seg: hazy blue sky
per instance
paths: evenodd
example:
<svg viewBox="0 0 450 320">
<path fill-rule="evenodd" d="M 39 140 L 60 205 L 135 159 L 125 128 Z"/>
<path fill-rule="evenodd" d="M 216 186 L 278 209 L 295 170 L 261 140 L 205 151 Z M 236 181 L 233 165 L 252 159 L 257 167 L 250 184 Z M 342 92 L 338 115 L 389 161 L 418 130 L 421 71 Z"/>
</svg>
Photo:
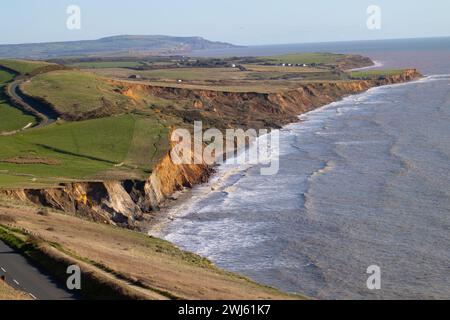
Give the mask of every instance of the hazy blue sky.
<svg viewBox="0 0 450 320">
<path fill-rule="evenodd" d="M 89 39 L 118 34 L 159 34 L 188 36 L 192 35 L 239 44 L 270 44 L 390 38 L 441 36 L 450 36 L 450 0 L 307 0 L 167 0 L 163 1 L 147 0 L 20 0 L 9 1 L 2 0 L 0 6 L 0 43 L 15 43 Z M 69 4 L 80 5 L 82 12 L 82 30 L 67 30 L 66 25 L 67 16 L 66 9 Z M 382 10 L 382 30 L 369 30 L 366 26 L 367 15 L 366 10 L 371 3 L 380 6 Z"/>
</svg>

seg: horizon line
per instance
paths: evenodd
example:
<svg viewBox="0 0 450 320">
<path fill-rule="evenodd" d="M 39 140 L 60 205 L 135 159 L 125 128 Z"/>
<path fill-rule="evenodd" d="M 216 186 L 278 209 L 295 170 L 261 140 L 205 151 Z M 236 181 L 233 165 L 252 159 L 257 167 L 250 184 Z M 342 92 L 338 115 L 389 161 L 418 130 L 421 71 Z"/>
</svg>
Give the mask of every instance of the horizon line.
<svg viewBox="0 0 450 320">
<path fill-rule="evenodd" d="M 153 36 L 159 36 L 179 38 L 201 38 L 208 41 L 225 43 L 237 46 L 246 47 L 280 46 L 289 45 L 316 44 L 338 43 L 357 42 L 366 42 L 387 41 L 416 40 L 435 39 L 450 38 L 450 35 L 440 36 L 399 37 L 397 37 L 370 39 L 361 39 L 339 40 L 312 41 L 298 42 L 275 43 L 257 44 L 236 44 L 231 42 L 220 40 L 214 40 L 200 36 L 184 36 L 174 35 L 152 34 L 114 34 L 112 35 L 107 35 L 91 39 L 66 40 L 52 41 L 33 42 L 11 43 L 0 43 L 0 46 L 29 45 L 47 44 L 56 43 L 69 43 L 87 41 L 96 41 L 114 37 L 127 36 L 131 37 L 136 36 L 136 37 Z M 208 50 L 214 50 L 213 48 Z"/>
</svg>

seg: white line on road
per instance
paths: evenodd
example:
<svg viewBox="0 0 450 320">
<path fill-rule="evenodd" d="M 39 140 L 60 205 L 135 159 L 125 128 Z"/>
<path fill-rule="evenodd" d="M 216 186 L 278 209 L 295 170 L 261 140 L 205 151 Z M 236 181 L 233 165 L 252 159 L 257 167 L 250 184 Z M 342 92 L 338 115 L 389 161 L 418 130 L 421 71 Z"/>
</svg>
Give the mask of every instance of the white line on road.
<svg viewBox="0 0 450 320">
<path fill-rule="evenodd" d="M 6 273 L 6 270 L 2 267 L 0 267 L 1 270 L 5 273 Z"/>
<path fill-rule="evenodd" d="M 28 294 L 35 300 L 37 300 L 37 297 L 35 296 L 31 293 Z"/>
<path fill-rule="evenodd" d="M 17 284 L 18 285 L 20 285 L 18 281 L 14 279 L 13 278 L 13 282 Z"/>
</svg>

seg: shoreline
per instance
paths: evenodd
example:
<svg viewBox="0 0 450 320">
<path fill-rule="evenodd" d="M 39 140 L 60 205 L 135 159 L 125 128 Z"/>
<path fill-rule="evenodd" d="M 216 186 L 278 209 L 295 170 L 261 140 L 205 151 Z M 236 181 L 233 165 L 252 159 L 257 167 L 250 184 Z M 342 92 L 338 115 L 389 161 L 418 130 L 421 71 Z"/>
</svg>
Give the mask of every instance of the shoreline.
<svg viewBox="0 0 450 320">
<path fill-rule="evenodd" d="M 164 231 L 162 232 L 165 226 L 182 216 L 177 214 L 187 202 L 196 190 L 201 187 L 205 187 L 212 184 L 214 180 L 220 180 L 224 175 L 218 176 L 219 171 L 218 167 L 226 171 L 226 164 L 215 165 L 213 172 L 208 180 L 200 184 L 195 185 L 191 188 L 185 188 L 180 191 L 176 191 L 170 199 L 166 199 L 160 206 L 159 211 L 151 217 L 156 220 L 150 221 L 142 227 L 140 231 L 151 236 L 163 238 Z M 279 131 L 289 130 L 289 126 L 300 124 L 304 121 L 300 118 L 311 113 L 319 111 L 329 107 L 346 99 L 363 94 L 366 94 L 372 90 L 383 88 L 387 88 L 393 86 L 397 86 L 414 83 L 428 78 L 430 76 L 422 76 L 415 79 L 404 82 L 383 85 L 381 86 L 373 86 L 362 92 L 354 94 L 350 94 L 339 99 L 298 115 L 298 121 L 289 123 L 281 127 Z M 176 208 L 181 208 L 174 214 L 168 215 Z M 363 69 L 382 66 L 383 64 L 378 62 L 379 66 L 364 67 Z M 214 191 L 213 187 L 211 186 L 211 191 Z M 252 167 L 256 165 L 248 165 Z"/>
<path fill-rule="evenodd" d="M 208 229 L 208 211 L 199 214 L 198 220 L 195 210 L 188 210 L 184 212 L 184 208 L 201 208 L 197 203 L 205 203 L 210 199 L 215 199 L 213 195 L 208 194 L 208 190 L 215 182 L 223 179 L 225 173 L 230 170 L 226 168 L 226 165 L 222 165 L 211 177 L 210 181 L 202 185 L 198 185 L 191 189 L 185 190 L 177 196 L 177 200 L 173 200 L 166 204 L 159 217 L 159 221 L 148 230 L 149 235 L 156 236 L 166 240 L 183 249 L 193 252 L 211 260 L 214 264 L 223 262 L 222 258 L 238 259 L 239 255 L 233 256 L 233 251 L 223 256 L 218 249 L 219 258 L 213 258 L 216 252 L 211 250 L 202 251 L 202 242 L 196 242 L 202 239 L 206 244 L 210 238 L 211 243 L 219 243 L 226 242 L 226 235 L 220 233 L 220 236 L 208 235 L 208 239 L 203 236 L 195 236 L 194 230 L 199 230 L 199 234 Z M 427 81 L 433 81 L 432 77 L 422 77 L 412 81 L 371 88 L 359 94 L 351 95 L 298 116 L 300 118 L 312 113 L 319 113 L 323 110 L 329 108 L 334 110 L 333 106 L 340 103 L 346 99 L 357 99 L 361 96 L 377 94 L 387 88 L 404 86 Z M 250 273 L 244 273 L 238 269 L 234 269 L 230 264 L 225 263 L 225 265 L 219 264 L 220 268 L 234 272 L 242 273 L 260 283 L 265 283 L 284 291 L 289 292 L 294 292 L 269 282 L 271 278 L 253 278 Z M 288 130 L 292 126 L 301 126 L 303 121 L 299 119 L 300 121 L 283 126 L 282 130 Z M 190 227 L 191 224 L 195 225 L 197 223 L 204 226 L 198 229 Z M 215 221 L 215 214 L 219 212 L 212 209 L 211 219 Z M 232 220 L 239 215 L 239 211 L 235 211 L 237 215 L 230 215 L 230 219 Z M 182 230 L 185 224 L 187 227 L 187 233 L 177 231 Z M 182 219 L 171 227 L 169 223 Z M 189 244 L 189 239 L 193 240 L 194 245 Z M 208 202 L 213 207 L 215 202 Z M 330 115 L 331 120 L 336 115 Z M 252 269 L 251 265 L 245 269 Z M 224 216 L 219 214 L 221 220 Z M 195 197 L 190 201 L 189 199 L 193 196 Z M 239 260 L 245 264 L 245 261 Z"/>
</svg>

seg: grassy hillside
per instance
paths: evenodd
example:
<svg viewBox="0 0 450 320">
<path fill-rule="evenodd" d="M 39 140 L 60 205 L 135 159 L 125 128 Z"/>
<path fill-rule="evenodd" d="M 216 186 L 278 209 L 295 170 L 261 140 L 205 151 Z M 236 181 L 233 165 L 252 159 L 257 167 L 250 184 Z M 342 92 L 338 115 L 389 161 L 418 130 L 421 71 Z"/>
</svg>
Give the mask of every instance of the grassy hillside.
<svg viewBox="0 0 450 320">
<path fill-rule="evenodd" d="M 128 290 L 133 290 L 152 299 L 302 299 L 302 296 L 286 294 L 272 288 L 258 284 L 239 275 L 224 271 L 216 267 L 209 261 L 197 255 L 183 251 L 166 241 L 145 235 L 145 234 L 103 224 L 99 224 L 83 220 L 72 216 L 50 211 L 45 215 L 37 215 L 38 208 L 0 199 L 0 211 L 4 218 L 13 223 L 14 228 L 23 228 L 39 235 L 43 243 L 52 244 L 53 249 L 52 256 L 65 254 L 77 260 L 83 271 L 88 267 L 96 274 L 104 273 L 118 286 L 123 286 L 125 281 Z"/>
<path fill-rule="evenodd" d="M 115 88 L 105 80 L 91 73 L 79 71 L 65 70 L 55 71 L 43 74 L 33 77 L 31 81 L 23 85 L 23 91 L 32 96 L 43 98 L 53 106 L 59 113 L 77 117 L 84 113 L 102 109 L 102 108 L 115 109 L 126 109 L 130 102 L 126 97 L 121 94 L 114 91 Z"/>
<path fill-rule="evenodd" d="M 2 99 L 1 94 L 0 97 L 0 134 L 3 132 L 11 132 L 25 127 L 26 126 L 35 122 L 35 118 L 32 116 L 24 114 L 23 112 L 9 105 L 6 101 Z"/>
<path fill-rule="evenodd" d="M 126 96 L 118 92 L 116 88 L 107 81 L 91 73 L 71 70 L 59 70 L 37 75 L 25 82 L 23 90 L 30 95 L 48 101 L 60 114 L 76 117 L 88 113 L 90 118 L 101 118 L 75 122 L 66 122 L 62 120 L 47 126 L 25 131 L 11 136 L 0 136 L 0 187 L 39 187 L 53 185 L 62 182 L 86 180 L 125 179 L 129 178 L 146 179 L 157 161 L 168 152 L 168 125 L 149 108 L 140 115 L 128 113 L 134 106 L 133 102 Z M 31 121 L 27 116 L 17 117 L 18 110 L 10 107 L 1 111 L 0 128 L 11 129 L 21 128 Z M 13 76 L 3 71 L 4 82 L 11 80 Z M 25 67 L 20 63 L 14 67 L 23 71 Z"/>
<path fill-rule="evenodd" d="M 105 179 L 104 173 L 113 174 L 117 177 L 124 179 L 134 176 L 141 178 L 145 177 L 156 162 L 167 150 L 167 144 L 165 139 L 167 135 L 167 129 L 156 120 L 134 115 L 124 115 L 114 117 L 67 123 L 55 123 L 46 127 L 31 130 L 12 136 L 6 136 L 0 137 L 0 187 L 40 186 L 53 185 L 59 182 L 92 178 Z"/>
<path fill-rule="evenodd" d="M 30 74 L 41 68 L 42 68 L 54 65 L 46 62 L 40 61 L 21 60 L 7 59 L 4 59 L 0 60 L 0 66 L 3 66 L 16 72 L 20 74 Z"/>
<path fill-rule="evenodd" d="M 20 129 L 31 123 L 34 124 L 35 120 L 33 116 L 27 115 L 18 109 L 12 106 L 8 103 L 4 94 L 4 88 L 5 84 L 13 79 L 14 75 L 4 70 L 0 70 L 0 133 L 4 132 L 8 132 Z"/>
</svg>

